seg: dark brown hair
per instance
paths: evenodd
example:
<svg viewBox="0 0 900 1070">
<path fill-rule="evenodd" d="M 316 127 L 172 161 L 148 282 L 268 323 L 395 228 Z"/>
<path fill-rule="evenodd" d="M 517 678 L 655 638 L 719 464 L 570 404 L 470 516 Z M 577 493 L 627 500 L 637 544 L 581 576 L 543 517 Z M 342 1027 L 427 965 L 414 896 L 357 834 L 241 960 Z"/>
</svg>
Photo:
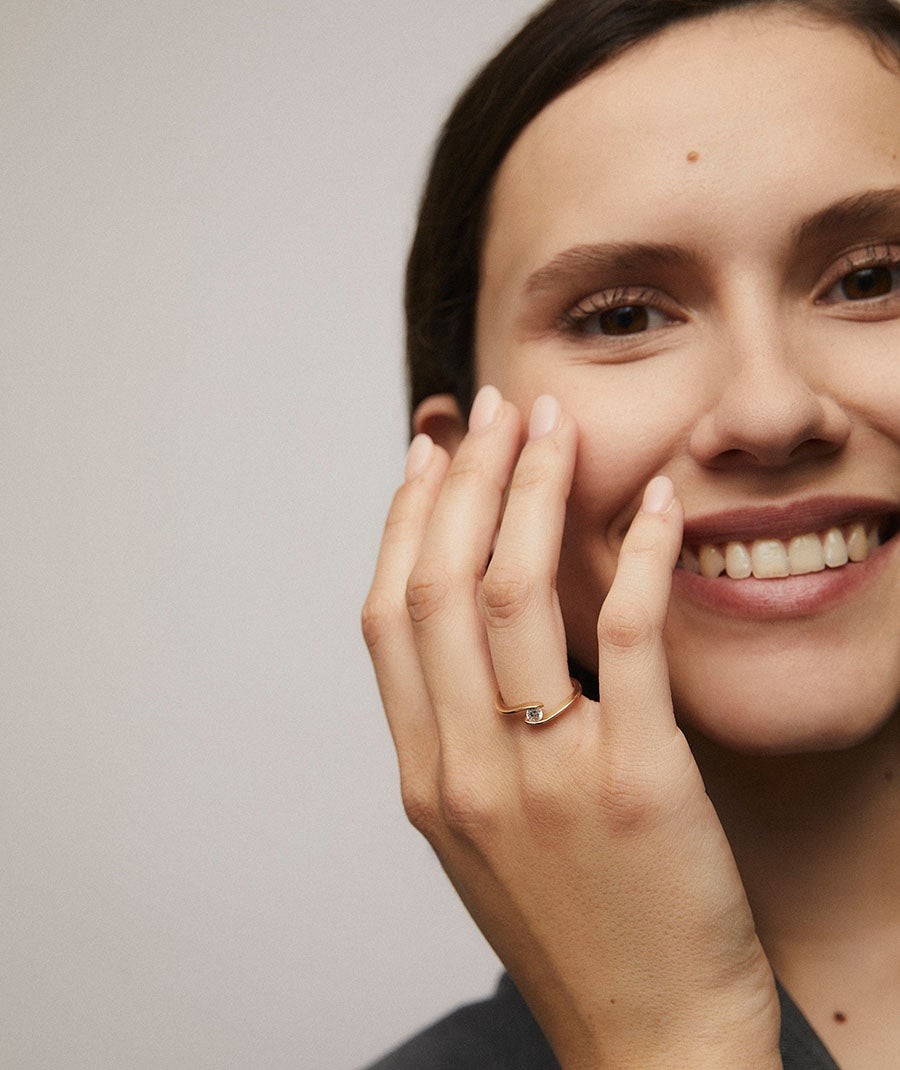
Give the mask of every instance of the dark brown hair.
<svg viewBox="0 0 900 1070">
<path fill-rule="evenodd" d="M 522 130 L 546 105 L 623 50 L 675 23 L 741 7 L 786 6 L 862 30 L 885 57 L 900 58 L 900 8 L 894 0 L 774 0 L 550 0 L 481 71 L 462 94 L 441 130 L 424 190 L 406 274 L 407 357 L 411 409 L 431 393 L 454 393 L 464 413 L 471 405 L 474 375 L 474 325 L 483 223 L 493 181 L 503 159 Z"/>
</svg>

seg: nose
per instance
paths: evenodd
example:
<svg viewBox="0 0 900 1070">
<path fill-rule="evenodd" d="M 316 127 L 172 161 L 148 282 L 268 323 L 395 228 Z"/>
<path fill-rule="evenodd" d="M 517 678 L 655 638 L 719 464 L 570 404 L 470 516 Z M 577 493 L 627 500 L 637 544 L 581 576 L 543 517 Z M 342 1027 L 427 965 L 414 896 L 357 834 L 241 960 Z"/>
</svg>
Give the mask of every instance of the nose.
<svg viewBox="0 0 900 1070">
<path fill-rule="evenodd" d="M 797 358 L 785 335 L 774 330 L 763 337 L 757 327 L 746 332 L 744 340 L 734 334 L 714 355 L 711 403 L 698 420 L 690 436 L 691 454 L 704 466 L 720 469 L 745 467 L 782 468 L 800 462 L 826 458 L 840 450 L 850 434 L 850 418 L 838 401 L 831 397 L 810 372 L 815 362 Z"/>
</svg>

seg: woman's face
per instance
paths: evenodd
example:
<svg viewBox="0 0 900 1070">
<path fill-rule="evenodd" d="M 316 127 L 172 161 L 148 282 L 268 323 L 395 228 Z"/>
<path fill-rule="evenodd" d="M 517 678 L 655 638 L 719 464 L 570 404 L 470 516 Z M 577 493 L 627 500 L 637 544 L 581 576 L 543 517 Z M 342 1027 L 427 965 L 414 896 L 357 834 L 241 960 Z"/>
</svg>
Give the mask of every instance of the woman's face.
<svg viewBox="0 0 900 1070">
<path fill-rule="evenodd" d="M 619 548 L 649 478 L 663 472 L 672 478 L 685 508 L 685 567 L 676 572 L 666 636 L 674 695 L 682 720 L 736 749 L 778 751 L 845 746 L 870 734 L 894 710 L 900 685 L 900 537 L 884 541 L 900 511 L 900 76 L 877 60 L 868 41 L 846 29 L 765 8 L 681 24 L 637 46 L 550 104 L 519 137 L 498 173 L 484 244 L 477 326 L 477 381 L 493 383 L 526 413 L 536 395 L 553 392 L 579 427 L 579 453 L 558 583 L 572 652 L 585 666 L 596 664 L 596 616 L 615 571 Z M 698 555 L 713 572 L 724 554 L 730 573 L 773 571 L 822 569 L 784 578 L 714 578 L 696 574 Z M 845 552 L 869 558 L 836 567 Z"/>
</svg>

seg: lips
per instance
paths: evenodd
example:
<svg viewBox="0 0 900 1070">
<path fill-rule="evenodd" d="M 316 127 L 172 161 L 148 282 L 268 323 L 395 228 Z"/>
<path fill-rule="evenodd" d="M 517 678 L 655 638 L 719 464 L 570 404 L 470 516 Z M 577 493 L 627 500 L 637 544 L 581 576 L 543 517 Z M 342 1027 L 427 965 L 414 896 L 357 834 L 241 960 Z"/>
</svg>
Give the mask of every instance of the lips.
<svg viewBox="0 0 900 1070">
<path fill-rule="evenodd" d="M 895 501 L 870 497 L 826 497 L 822 496 L 778 505 L 751 506 L 693 518 L 685 522 L 683 539 L 686 543 L 717 542 L 735 540 L 752 540 L 769 537 L 785 539 L 806 532 L 842 526 L 873 517 L 898 517 L 900 509 Z"/>
<path fill-rule="evenodd" d="M 780 506 L 744 509 L 695 518 L 686 524 L 682 555 L 673 577 L 673 589 L 678 599 L 699 608 L 748 621 L 798 618 L 830 611 L 874 586 L 898 558 L 900 515 L 896 503 L 877 499 L 818 498 Z M 701 552 L 712 559 L 707 576 L 699 569 Z M 719 573 L 714 553 L 721 554 L 726 563 Z M 729 550 L 733 568 L 740 578 L 729 575 Z M 764 578 L 755 574 L 757 566 Z"/>
<path fill-rule="evenodd" d="M 878 547 L 896 534 L 899 514 L 887 503 L 870 499 L 850 499 L 818 498 L 784 505 L 738 510 L 699 518 L 686 523 L 682 551 L 678 564 L 682 570 L 711 579 L 725 575 L 732 579 L 779 579 L 840 568 L 847 564 L 864 562 Z"/>
</svg>

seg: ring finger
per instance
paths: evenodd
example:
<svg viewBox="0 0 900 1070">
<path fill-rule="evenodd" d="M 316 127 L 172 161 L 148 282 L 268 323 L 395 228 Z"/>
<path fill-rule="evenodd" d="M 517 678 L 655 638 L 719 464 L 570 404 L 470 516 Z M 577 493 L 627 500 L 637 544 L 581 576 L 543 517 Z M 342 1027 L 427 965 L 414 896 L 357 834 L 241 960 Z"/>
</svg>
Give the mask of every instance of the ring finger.
<svg viewBox="0 0 900 1070">
<path fill-rule="evenodd" d="M 562 415 L 555 399 L 544 395 L 534 403 L 529 424 L 529 438 L 518 460 L 493 556 L 482 586 L 482 609 L 502 706 L 521 708 L 521 717 L 540 724 L 573 694 L 567 666 L 566 638 L 555 585 L 565 519 L 566 502 L 574 471 L 576 436 L 574 423 Z"/>
</svg>

